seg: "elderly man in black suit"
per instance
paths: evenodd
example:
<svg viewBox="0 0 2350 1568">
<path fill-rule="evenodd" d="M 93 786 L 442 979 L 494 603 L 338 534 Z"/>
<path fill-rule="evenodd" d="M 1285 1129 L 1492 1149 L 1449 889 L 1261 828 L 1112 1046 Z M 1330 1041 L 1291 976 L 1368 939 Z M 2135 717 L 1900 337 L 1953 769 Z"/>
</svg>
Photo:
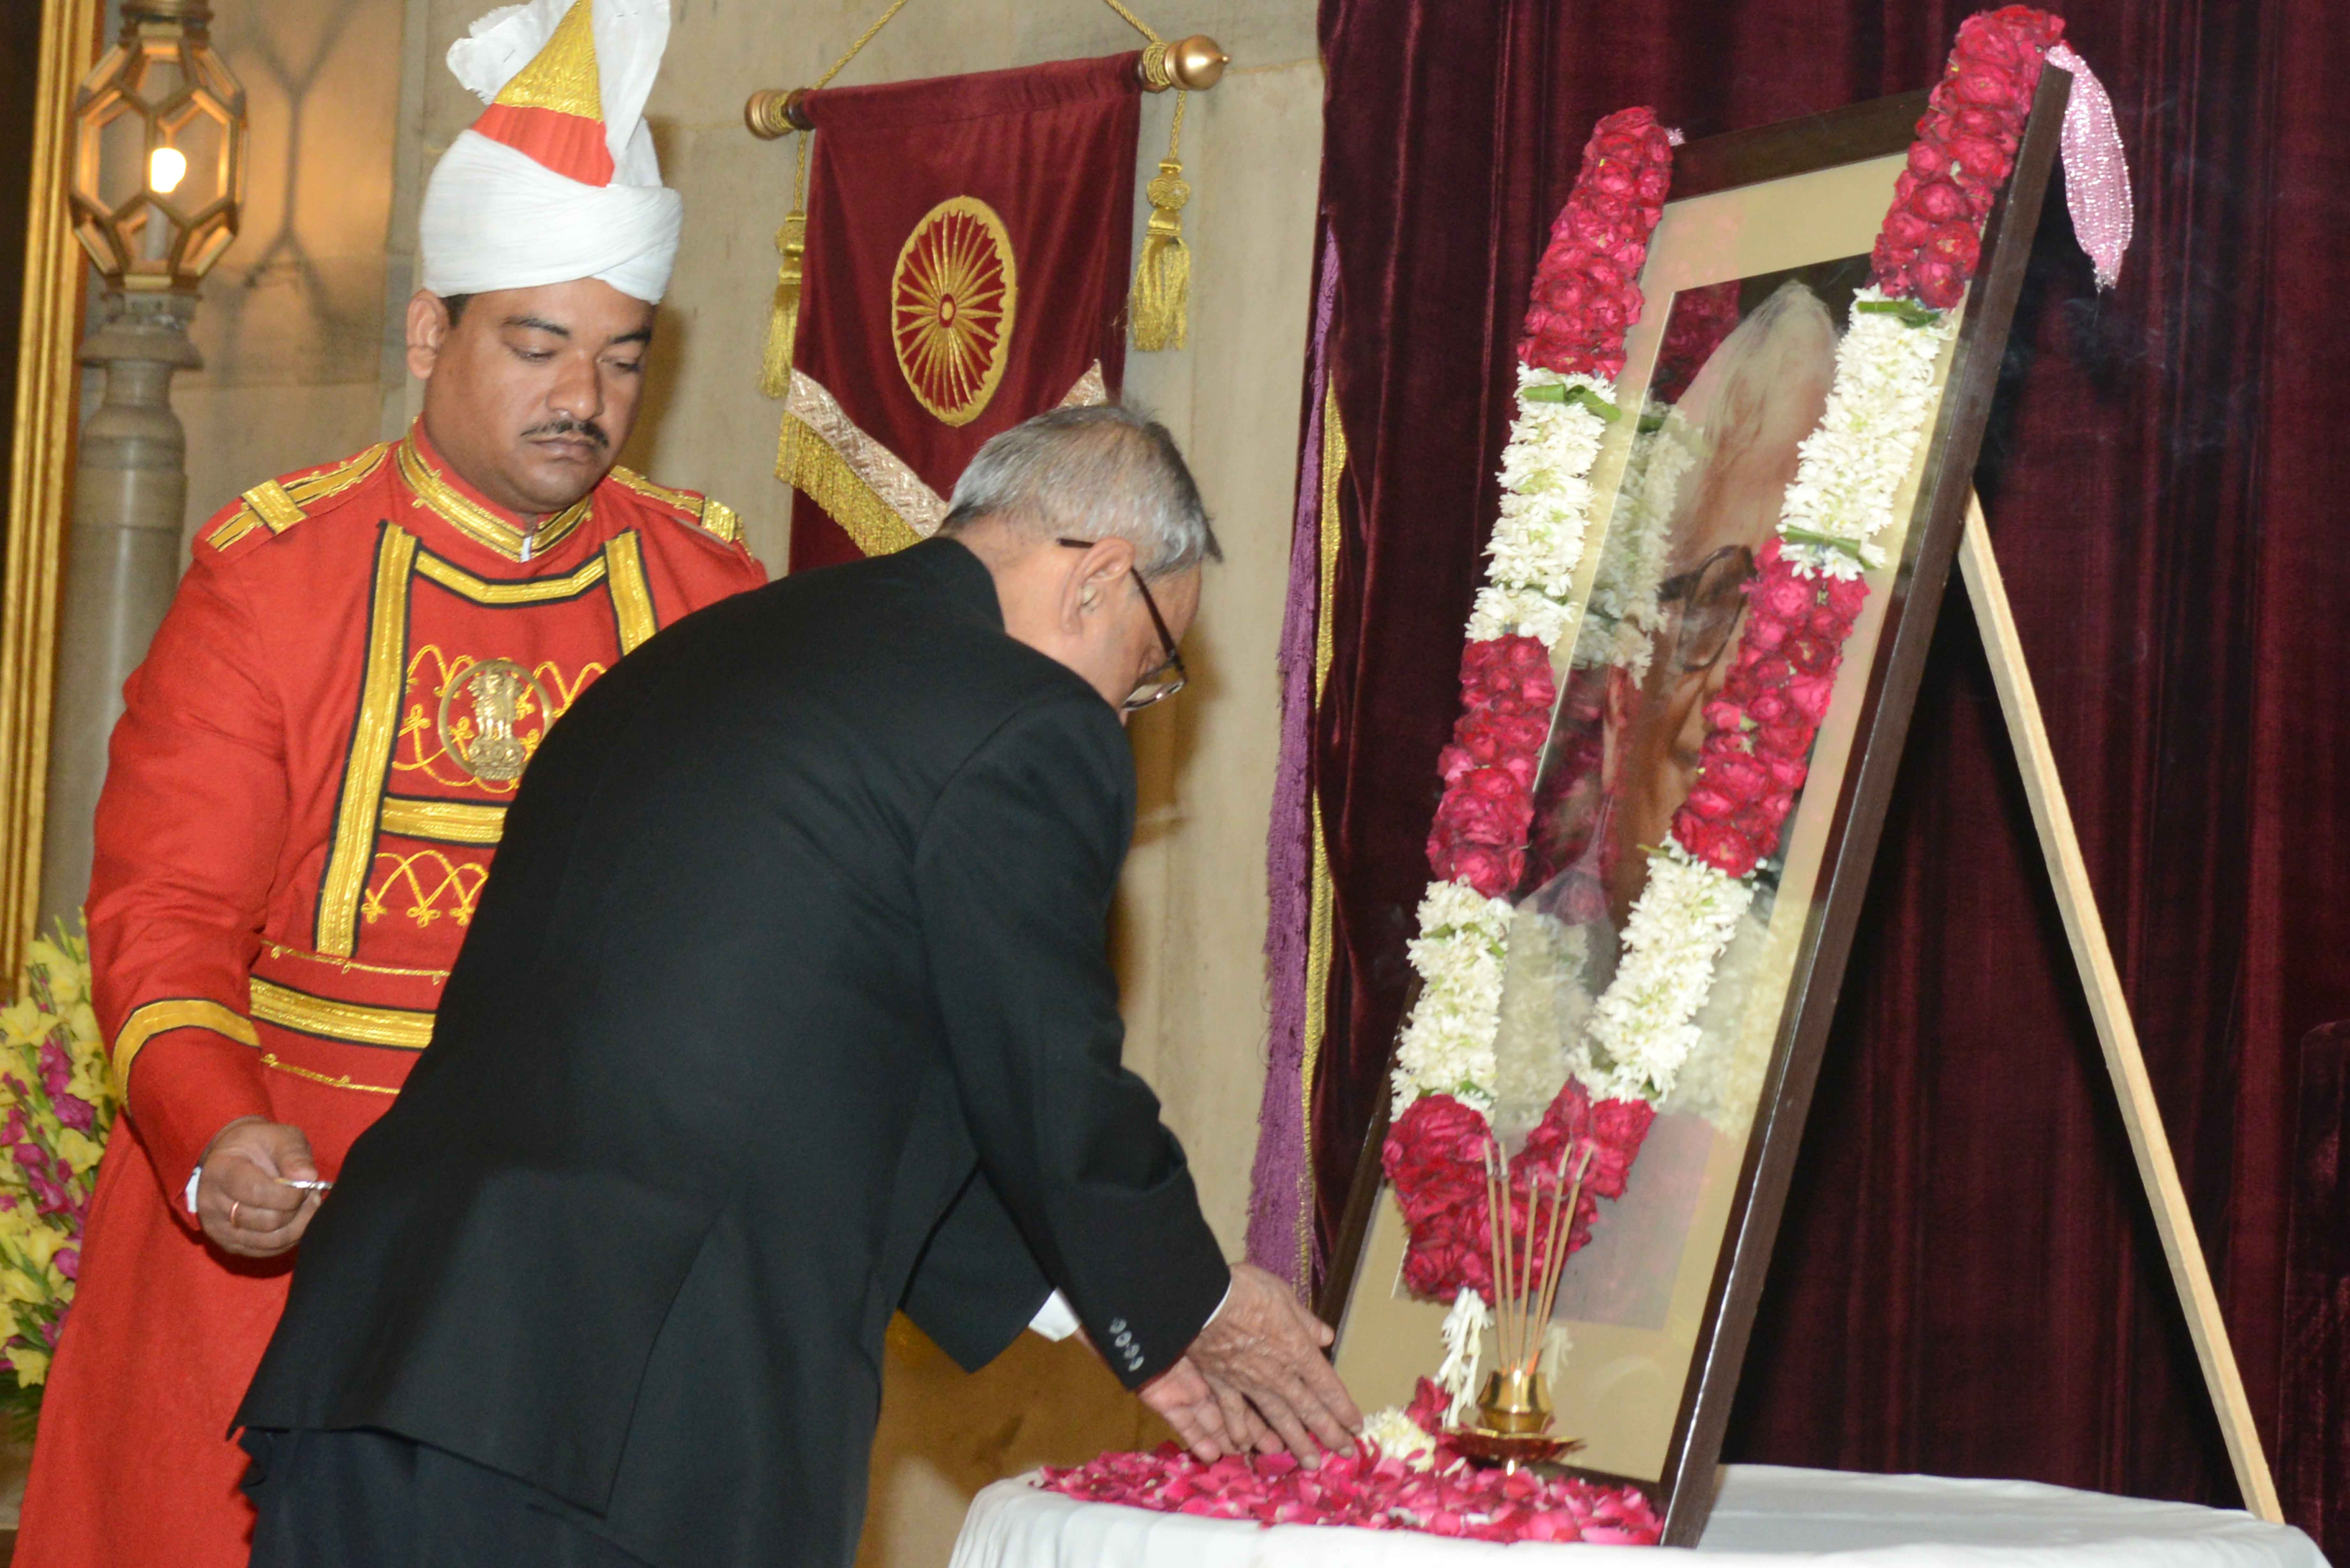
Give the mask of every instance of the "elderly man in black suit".
<svg viewBox="0 0 2350 1568">
<path fill-rule="evenodd" d="M 857 1542 L 887 1320 L 899 1308 L 968 1367 L 984 1363 L 1062 1299 L 1118 1377 L 1168 1416 L 1195 1451 L 1348 1444 L 1361 1419 L 1320 1354 L 1330 1334 L 1270 1274 L 1223 1260 L 1151 1092 L 1127 1070 L 1104 925 L 1132 826 L 1135 784 L 1122 720 L 1182 684 L 1177 648 L 1217 547 L 1185 464 L 1163 428 L 1117 407 L 1055 411 L 991 441 L 958 484 L 941 536 L 892 556 L 793 577 L 684 618 L 602 679 L 547 736 L 511 809 L 498 865 L 441 1006 L 434 1037 L 393 1109 L 359 1142 L 303 1247 L 289 1305 L 244 1407 L 258 1566 L 848 1563 Z"/>
</svg>

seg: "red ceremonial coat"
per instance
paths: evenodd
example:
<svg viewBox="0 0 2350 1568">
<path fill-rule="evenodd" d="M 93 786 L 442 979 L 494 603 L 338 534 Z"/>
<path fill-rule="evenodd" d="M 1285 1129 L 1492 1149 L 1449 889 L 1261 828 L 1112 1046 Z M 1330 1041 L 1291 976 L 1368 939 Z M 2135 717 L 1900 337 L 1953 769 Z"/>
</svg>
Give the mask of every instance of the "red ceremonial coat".
<svg viewBox="0 0 2350 1568">
<path fill-rule="evenodd" d="M 293 1260 L 242 1261 L 206 1243 L 183 1201 L 194 1164 L 224 1124 L 248 1115 L 301 1127 L 329 1179 L 355 1138 L 386 1108 L 429 1036 L 439 994 L 479 897 L 522 766 L 541 735 L 586 686 L 664 623 L 765 579 L 726 507 L 616 469 L 581 503 L 527 529 L 442 464 L 418 425 L 407 440 L 256 487 L 209 524 L 147 659 L 129 682 L 98 815 L 88 919 L 96 1006 L 127 1101 L 100 1169 L 74 1303 L 50 1375 L 15 1560 L 19 1568 L 227 1568 L 245 1563 L 250 1517 L 229 1424 L 282 1308 Z"/>
</svg>

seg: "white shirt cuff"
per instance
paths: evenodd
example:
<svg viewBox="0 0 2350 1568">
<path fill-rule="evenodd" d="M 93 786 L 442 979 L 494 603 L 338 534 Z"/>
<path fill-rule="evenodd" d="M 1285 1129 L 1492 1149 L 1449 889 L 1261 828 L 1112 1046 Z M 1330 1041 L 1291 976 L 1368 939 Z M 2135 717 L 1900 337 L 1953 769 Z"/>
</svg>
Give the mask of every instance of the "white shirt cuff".
<svg viewBox="0 0 2350 1568">
<path fill-rule="evenodd" d="M 1055 1290 L 1046 1299 L 1028 1325 L 1030 1331 L 1054 1342 L 1066 1340 L 1076 1332 L 1081 1325 L 1071 1305 L 1061 1292 Z M 1232 1287 L 1230 1283 L 1207 1323 L 1211 1324 L 1229 1302 Z M 192 1213 L 194 1187 L 192 1180 L 190 1190 Z"/>
<path fill-rule="evenodd" d="M 198 1214 L 198 1194 L 203 1174 L 203 1165 L 199 1165 L 192 1171 L 185 1187 L 184 1200 L 187 1212 L 192 1217 Z"/>
<path fill-rule="evenodd" d="M 1031 1331 L 1055 1342 L 1066 1340 L 1076 1332 L 1080 1325 L 1079 1321 L 1064 1294 L 1056 1289 L 1046 1299 L 1028 1325 Z"/>
</svg>

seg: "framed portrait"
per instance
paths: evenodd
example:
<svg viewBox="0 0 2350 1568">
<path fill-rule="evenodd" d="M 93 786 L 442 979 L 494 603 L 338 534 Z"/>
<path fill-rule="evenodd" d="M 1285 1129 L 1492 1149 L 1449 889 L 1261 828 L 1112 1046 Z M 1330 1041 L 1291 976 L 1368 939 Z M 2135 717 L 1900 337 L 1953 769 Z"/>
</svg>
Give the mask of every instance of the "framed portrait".
<svg viewBox="0 0 2350 1568">
<path fill-rule="evenodd" d="M 1511 892 L 1490 1123 L 1505 1149 L 1524 1140 L 1591 1049 L 1594 1005 L 1627 959 L 1627 919 L 1698 778 L 1706 716 L 1756 618 L 1750 604 L 1805 440 L 1820 426 L 1838 357 L 1927 95 L 1919 93 L 1685 146 L 1638 281 L 1646 307 L 1627 339 L 1615 419 L 1591 472 L 1596 497 L 1578 583 L 1580 627 L 1551 653 L 1558 696 L 1534 787 L 1534 817 L 1523 870 Z M 1857 573 L 1866 587 L 1782 831 L 1762 856 L 1713 970 L 1684 1064 L 1659 1099 L 1618 1191 L 1598 1199 L 1586 1241 L 1565 1257 L 1552 1314 L 1551 1397 L 1559 1434 L 1583 1442 L 1572 1463 L 1591 1476 L 1639 1484 L 1664 1514 L 1667 1544 L 1694 1544 L 1711 1504 L 1716 1461 L 1939 601 L 1962 526 L 1982 427 L 2053 160 L 2070 78 L 2053 66 L 2043 74 L 2011 178 L 1983 229 L 1981 263 L 1933 364 L 1926 435 L 1898 485 L 1879 557 Z M 1439 1361 L 1451 1301 L 1419 1296 L 1407 1277 L 1408 1224 L 1378 1168 L 1375 1127 L 1320 1307 L 1338 1327 L 1336 1367 L 1365 1409 L 1406 1402 Z"/>
</svg>

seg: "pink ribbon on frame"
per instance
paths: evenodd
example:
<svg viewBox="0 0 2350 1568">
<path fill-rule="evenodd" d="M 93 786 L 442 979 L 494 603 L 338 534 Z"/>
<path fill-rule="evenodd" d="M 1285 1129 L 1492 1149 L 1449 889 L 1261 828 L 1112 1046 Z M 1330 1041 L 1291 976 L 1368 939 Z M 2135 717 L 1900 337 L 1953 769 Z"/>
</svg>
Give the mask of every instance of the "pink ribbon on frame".
<svg viewBox="0 0 2350 1568">
<path fill-rule="evenodd" d="M 2068 45 L 2060 44 L 2047 52 L 2047 61 L 2067 71 L 2074 79 L 2059 136 L 2066 182 L 2066 201 L 2079 243 L 2092 260 L 2098 288 L 2111 288 L 2117 281 L 2122 257 L 2134 233 L 2134 212 L 2127 164 L 2110 98 L 2089 67 Z"/>
</svg>

